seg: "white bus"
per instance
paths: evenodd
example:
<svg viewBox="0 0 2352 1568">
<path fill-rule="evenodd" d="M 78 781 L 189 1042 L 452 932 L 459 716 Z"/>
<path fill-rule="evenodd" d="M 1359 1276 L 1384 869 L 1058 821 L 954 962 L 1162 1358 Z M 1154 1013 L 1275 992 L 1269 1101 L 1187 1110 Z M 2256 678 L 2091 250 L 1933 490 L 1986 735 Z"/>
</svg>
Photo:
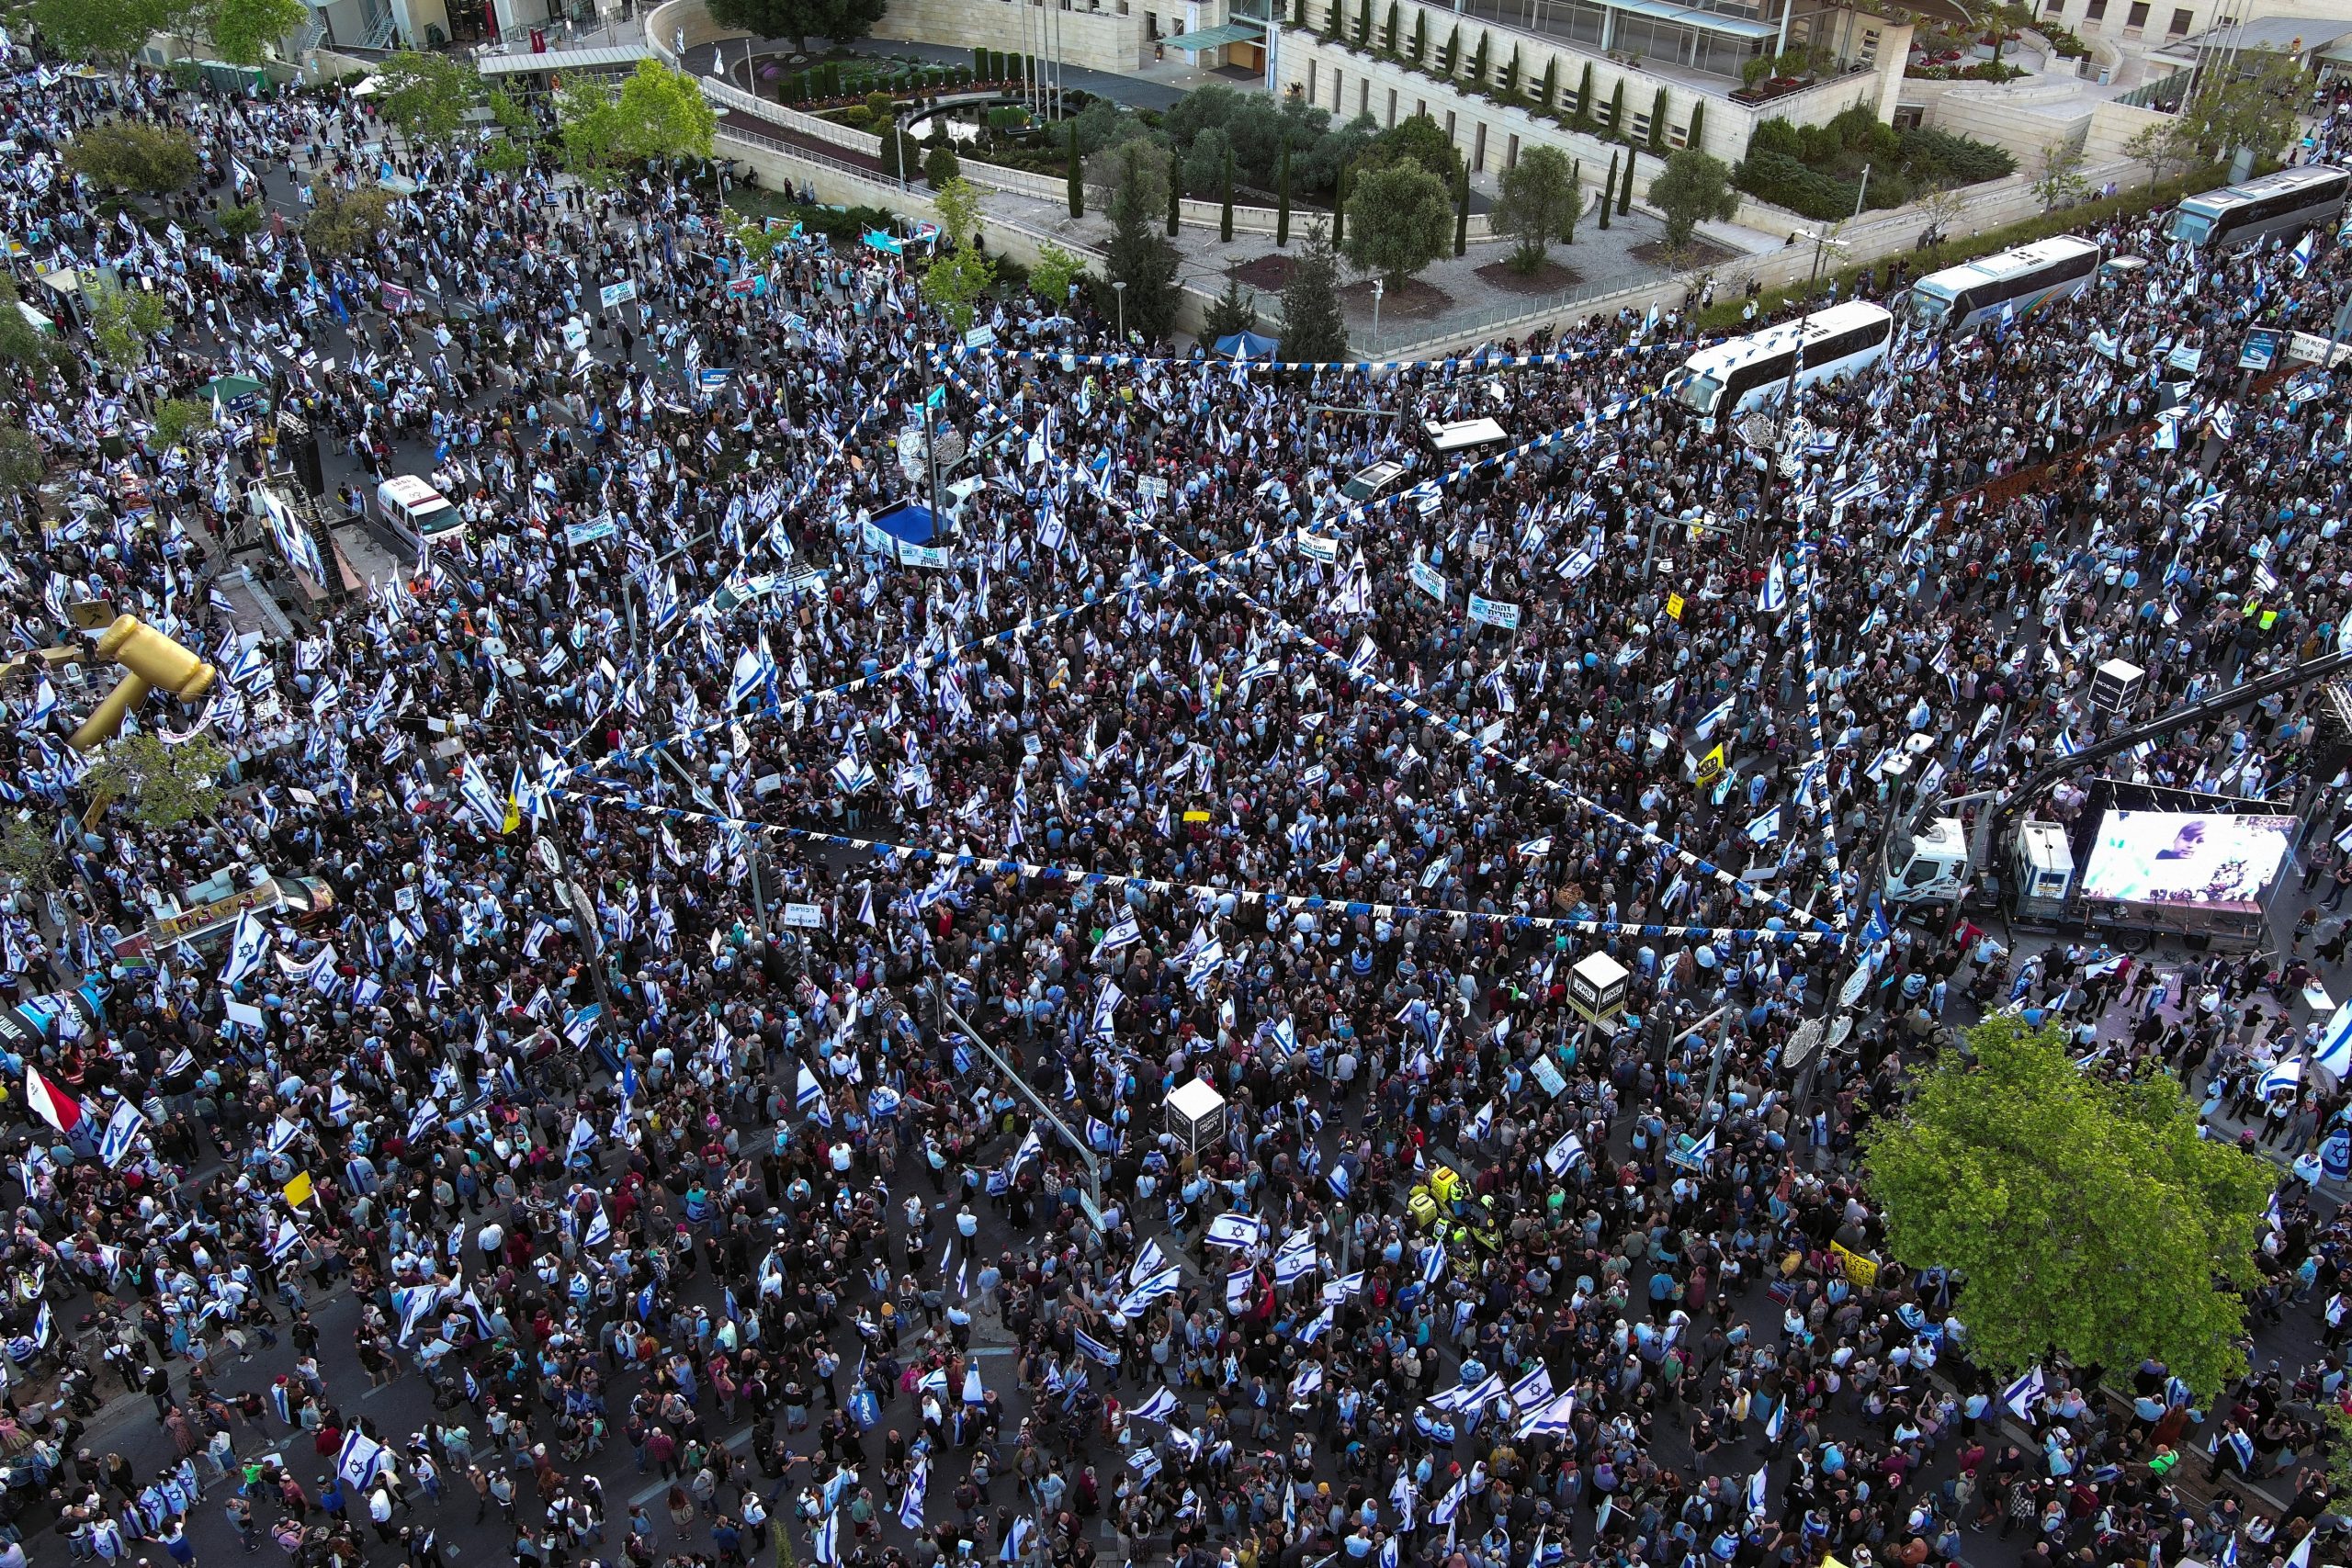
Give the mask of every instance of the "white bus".
<svg viewBox="0 0 2352 1568">
<path fill-rule="evenodd" d="M 2335 225 L 2342 214 L 2352 178 L 2344 169 L 2325 164 L 2288 169 L 2185 199 L 2174 212 L 2165 231 L 2166 238 L 2196 246 L 2235 247 L 2253 243 L 2270 234 L 2297 235 L 2313 224 Z"/>
<path fill-rule="evenodd" d="M 1893 332 L 1893 315 L 1875 304 L 1855 300 L 1817 311 L 1804 322 L 1777 325 L 1698 351 L 1668 377 L 1662 389 L 1666 397 L 1694 413 L 1711 419 L 1729 418 L 1779 399 L 1794 370 L 1796 385 L 1805 387 L 1858 374 L 1884 359 Z M 1803 340 L 1803 363 L 1796 364 L 1800 334 Z"/>
<path fill-rule="evenodd" d="M 1943 269 L 1919 279 L 1909 291 L 1907 304 L 1913 324 L 1923 332 L 1962 334 L 1985 321 L 1999 319 L 2007 309 L 2020 318 L 2051 300 L 2068 298 L 2084 289 L 2097 274 L 2101 258 L 2098 245 L 2074 236 L 2057 236 Z"/>
</svg>

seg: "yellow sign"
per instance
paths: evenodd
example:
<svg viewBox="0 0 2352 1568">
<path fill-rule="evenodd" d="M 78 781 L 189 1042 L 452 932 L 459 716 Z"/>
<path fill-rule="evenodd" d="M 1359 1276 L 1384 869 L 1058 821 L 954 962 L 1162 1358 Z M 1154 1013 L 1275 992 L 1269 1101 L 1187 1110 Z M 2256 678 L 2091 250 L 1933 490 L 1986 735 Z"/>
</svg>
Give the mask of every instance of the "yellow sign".
<svg viewBox="0 0 2352 1568">
<path fill-rule="evenodd" d="M 1694 783 L 1702 785 L 1710 783 L 1724 773 L 1726 766 L 1723 743 L 1719 742 L 1698 762 L 1694 775 Z"/>
<path fill-rule="evenodd" d="M 1211 820 L 1211 815 L 1208 811 L 1200 809 L 1189 809 L 1182 814 L 1182 820 L 1187 823 L 1204 823 Z"/>
<path fill-rule="evenodd" d="M 290 1206 L 298 1208 L 313 1196 L 313 1183 L 310 1174 L 306 1171 L 298 1174 L 283 1187 L 283 1195 Z"/>
<path fill-rule="evenodd" d="M 1849 1282 L 1859 1288 L 1868 1289 L 1874 1286 L 1880 1266 L 1876 1261 L 1855 1253 L 1838 1243 L 1833 1241 L 1831 1249 L 1840 1261 Z"/>
<path fill-rule="evenodd" d="M 1670 593 L 1667 602 L 1667 614 L 1679 622 L 1685 607 L 1685 599 L 1679 593 Z"/>
</svg>

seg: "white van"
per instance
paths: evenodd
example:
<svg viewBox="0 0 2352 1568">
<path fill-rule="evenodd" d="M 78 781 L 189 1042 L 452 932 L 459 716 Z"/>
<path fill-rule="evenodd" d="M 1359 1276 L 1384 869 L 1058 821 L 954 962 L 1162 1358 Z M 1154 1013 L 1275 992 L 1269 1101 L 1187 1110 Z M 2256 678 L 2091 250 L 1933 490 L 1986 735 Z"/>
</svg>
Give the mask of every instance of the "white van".
<svg viewBox="0 0 2352 1568">
<path fill-rule="evenodd" d="M 377 502 L 391 531 L 421 554 L 427 545 L 451 539 L 464 531 L 464 518 L 451 503 L 422 479 L 402 475 L 381 483 L 377 492 Z"/>
</svg>

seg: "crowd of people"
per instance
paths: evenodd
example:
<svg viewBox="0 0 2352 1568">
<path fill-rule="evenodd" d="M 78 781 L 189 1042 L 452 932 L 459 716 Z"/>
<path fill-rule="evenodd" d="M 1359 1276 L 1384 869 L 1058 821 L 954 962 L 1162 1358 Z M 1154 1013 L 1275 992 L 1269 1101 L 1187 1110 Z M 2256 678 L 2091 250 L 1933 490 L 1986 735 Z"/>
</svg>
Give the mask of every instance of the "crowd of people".
<svg viewBox="0 0 2352 1568">
<path fill-rule="evenodd" d="M 75 605 L 134 614 L 218 667 L 202 719 L 154 698 L 125 728 L 227 758 L 204 810 L 94 809 L 61 671 L 6 688 L 8 1084 L 26 1086 L 9 1165 L 7 1552 L 190 1562 L 209 1519 L 304 1562 L 433 1563 L 495 1512 L 523 1564 L 743 1562 L 782 1531 L 802 1561 L 1429 1565 L 1949 1563 L 2007 1542 L 2033 1563 L 2305 1562 L 2331 1515 L 2317 1407 L 2344 1396 L 2345 1224 L 2289 1181 L 2256 1320 L 2306 1327 L 2311 1354 L 2202 1398 L 2155 1363 L 2132 1372 L 2129 1409 L 2059 1370 L 2004 1386 L 1960 1355 L 1965 1290 L 1883 1261 L 1855 1139 L 1953 1024 L 2000 1005 L 2112 1042 L 2092 1071 L 2180 1073 L 2218 1119 L 2258 1111 L 2304 1171 L 2344 1108 L 2322 1078 L 2273 1087 L 2301 980 L 2342 976 L 2338 917 L 2300 929 L 2290 961 L 2134 965 L 2091 945 L 2016 956 L 1948 908 L 1906 924 L 1877 898 L 1881 840 L 1947 795 L 2012 790 L 2098 735 L 2091 671 L 2119 655 L 2146 670 L 2140 717 L 2335 647 L 2352 595 L 2345 394 L 2324 377 L 2247 385 L 2235 367 L 2248 328 L 2326 330 L 2351 274 L 2333 231 L 2215 256 L 2123 219 L 2086 236 L 2147 265 L 1958 343 L 1904 327 L 1883 367 L 1808 389 L 1785 455 L 1658 397 L 1700 334 L 1678 313 L 1582 320 L 1545 344 L 1408 366 L 1238 367 L 1006 297 L 985 308 L 1001 347 L 956 347 L 896 255 L 745 230 L 682 171 L 601 188 L 397 138 L 340 90 L 228 96 L 154 74 L 75 73 L 14 39 L 0 193 L 19 292 L 58 307 L 58 335 L 7 364 L 0 415 L 32 434 L 44 472 L 1 516 L 11 654 L 85 642 Z M 2309 693 L 2290 691 L 2104 763 L 2136 784 L 2317 806 L 2301 890 L 2336 874 L 2341 785 L 2314 771 Z M 422 473 L 467 525 L 350 595 L 288 496 L 277 413 L 309 423 L 342 504 L 368 512 L 378 479 Z M 61 150 L 116 117 L 184 130 L 203 161 L 188 190 L 117 219 Z M 404 179 L 387 227 L 349 254 L 311 251 L 300 215 L 390 164 Z M 308 910 L 266 899 L 198 945 L 158 938 L 155 922 L 266 872 L 327 885 Z M 896 447 L 932 384 L 969 448 L 939 495 L 903 479 Z M 173 1460 L 144 1468 L 82 1437 L 116 1393 L 151 1399 Z M 1877 964 L 1852 1042 L 1783 1058 L 1863 953 Z M 109 287 L 161 300 L 168 323 L 124 356 L 85 328 Z M 229 374 L 268 391 L 167 446 L 153 413 Z M 1595 1030 L 1571 1015 L 1569 971 L 1596 952 L 1630 971 L 1623 1015 Z M 411 1374 L 430 1380 L 436 1419 L 416 1433 L 378 1429 L 359 1397 Z M 242 618 L 223 570 L 260 558 L 297 615 L 289 634 Z M 1512 433 L 1505 450 L 1440 463 L 1417 422 L 1478 415 Z M 1162 1104 L 1195 1077 L 1222 1096 L 1222 1122 L 1195 1137 Z M 877 523 L 910 499 L 952 510 L 928 544 Z M 360 1303 L 347 1355 L 312 1320 L 346 1292 Z M 658 1505 L 605 1498 L 624 1449 Z M 1388 457 L 1405 481 L 1351 499 L 1350 476 Z M 62 270 L 115 280 L 65 301 L 38 292 Z M 2020 805 L 2065 821 L 2080 778 Z M 279 215 L 239 237 L 222 209 L 259 201 Z"/>
</svg>

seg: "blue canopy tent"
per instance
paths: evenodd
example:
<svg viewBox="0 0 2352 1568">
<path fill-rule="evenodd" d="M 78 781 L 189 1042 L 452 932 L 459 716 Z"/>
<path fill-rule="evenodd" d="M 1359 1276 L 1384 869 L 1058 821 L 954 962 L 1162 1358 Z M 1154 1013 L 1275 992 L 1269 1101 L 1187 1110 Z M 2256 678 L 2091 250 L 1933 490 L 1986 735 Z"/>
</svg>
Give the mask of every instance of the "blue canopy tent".
<svg viewBox="0 0 2352 1568">
<path fill-rule="evenodd" d="M 1277 340 L 1252 333 L 1244 332 L 1221 338 L 1214 345 L 1220 355 L 1253 359 L 1272 359 L 1279 345 Z"/>
<path fill-rule="evenodd" d="M 902 543 L 920 546 L 931 543 L 937 531 L 934 515 L 930 509 L 918 503 L 905 502 L 874 517 L 874 525 Z"/>
</svg>

